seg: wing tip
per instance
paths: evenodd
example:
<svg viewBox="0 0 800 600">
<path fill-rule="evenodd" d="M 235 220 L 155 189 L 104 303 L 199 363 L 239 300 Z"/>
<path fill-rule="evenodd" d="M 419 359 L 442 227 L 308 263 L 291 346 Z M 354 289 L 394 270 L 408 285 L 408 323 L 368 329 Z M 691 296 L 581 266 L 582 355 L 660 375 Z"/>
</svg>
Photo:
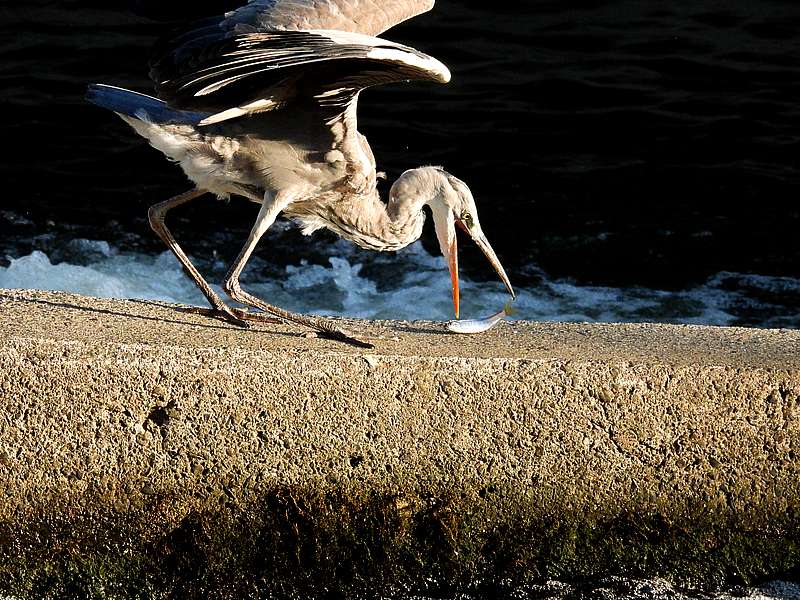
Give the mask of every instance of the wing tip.
<svg viewBox="0 0 800 600">
<path fill-rule="evenodd" d="M 398 45 L 393 47 L 382 46 L 374 48 L 367 53 L 366 58 L 377 60 L 403 64 L 424 71 L 429 77 L 429 78 L 441 83 L 448 83 L 451 79 L 451 74 L 447 66 L 437 59 Z"/>
<path fill-rule="evenodd" d="M 440 68 L 438 81 L 441 83 L 446 84 L 450 82 L 452 78 L 452 75 L 450 71 L 447 66 L 442 63 L 438 61 L 439 62 Z"/>
</svg>

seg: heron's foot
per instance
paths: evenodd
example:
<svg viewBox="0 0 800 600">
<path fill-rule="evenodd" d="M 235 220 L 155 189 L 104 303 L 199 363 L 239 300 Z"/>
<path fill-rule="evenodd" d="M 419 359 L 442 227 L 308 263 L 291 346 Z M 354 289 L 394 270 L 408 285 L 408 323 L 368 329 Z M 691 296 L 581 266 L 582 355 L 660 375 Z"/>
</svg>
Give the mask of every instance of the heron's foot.
<svg viewBox="0 0 800 600">
<path fill-rule="evenodd" d="M 321 338 L 334 340 L 353 345 L 361 348 L 370 349 L 374 348 L 374 345 L 356 338 L 354 334 L 330 322 L 324 321 L 319 321 L 318 326 L 313 328 L 317 330 L 317 336 Z"/>
<path fill-rule="evenodd" d="M 251 312 L 246 309 L 236 308 L 230 308 L 231 312 L 238 318 L 246 321 L 250 321 L 258 323 L 264 323 L 279 324 L 284 322 L 282 319 L 269 315 L 263 312 Z"/>
<path fill-rule="evenodd" d="M 186 313 L 197 314 L 222 320 L 244 329 L 250 328 L 250 323 L 239 313 L 246 312 L 239 309 L 232 309 L 224 305 L 216 308 L 190 307 L 183 309 Z"/>
<path fill-rule="evenodd" d="M 362 348 L 375 348 L 371 343 L 360 340 L 334 322 L 326 319 L 294 313 L 269 304 L 258 298 L 243 291 L 235 280 L 227 280 L 223 287 L 230 297 L 235 301 L 260 310 L 283 322 L 292 323 L 313 330 L 318 337 L 329 339 L 346 343 Z M 243 311 L 245 315 L 252 314 Z M 237 317 L 243 316 L 237 313 Z"/>
</svg>

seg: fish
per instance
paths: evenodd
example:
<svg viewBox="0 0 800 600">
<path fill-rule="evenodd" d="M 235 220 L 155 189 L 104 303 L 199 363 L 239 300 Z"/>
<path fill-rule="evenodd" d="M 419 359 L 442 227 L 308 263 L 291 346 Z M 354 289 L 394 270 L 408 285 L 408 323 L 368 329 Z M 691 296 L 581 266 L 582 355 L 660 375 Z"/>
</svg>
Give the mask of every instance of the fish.
<svg viewBox="0 0 800 600">
<path fill-rule="evenodd" d="M 473 334 L 482 333 L 490 329 L 504 318 L 513 314 L 511 302 L 507 302 L 501 311 L 488 317 L 481 319 L 455 320 L 449 321 L 446 326 L 449 331 L 460 334 Z"/>
</svg>

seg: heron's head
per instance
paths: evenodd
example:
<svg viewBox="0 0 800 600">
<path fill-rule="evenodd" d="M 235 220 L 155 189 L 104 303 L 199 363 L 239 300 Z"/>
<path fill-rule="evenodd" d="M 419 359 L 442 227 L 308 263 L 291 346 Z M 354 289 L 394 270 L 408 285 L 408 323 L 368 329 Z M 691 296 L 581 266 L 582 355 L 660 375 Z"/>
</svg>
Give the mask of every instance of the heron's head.
<svg viewBox="0 0 800 600">
<path fill-rule="evenodd" d="M 468 186 L 462 181 L 438 167 L 424 167 L 404 172 L 394 185 L 392 191 L 392 196 L 427 198 L 427 204 L 431 207 L 436 233 L 440 247 L 448 265 L 451 277 L 453 302 L 456 318 L 459 318 L 459 288 L 456 225 L 466 232 L 484 253 L 513 298 L 515 294 L 504 269 L 481 228 L 474 198 Z"/>
</svg>

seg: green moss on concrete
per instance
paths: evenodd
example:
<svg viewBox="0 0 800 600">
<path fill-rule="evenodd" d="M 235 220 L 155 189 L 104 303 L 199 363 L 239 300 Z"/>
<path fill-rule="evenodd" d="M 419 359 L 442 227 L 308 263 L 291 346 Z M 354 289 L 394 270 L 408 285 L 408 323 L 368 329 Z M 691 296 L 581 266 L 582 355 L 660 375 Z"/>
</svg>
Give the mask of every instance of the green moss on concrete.
<svg viewBox="0 0 800 600">
<path fill-rule="evenodd" d="M 45 520 L 0 530 L 0 592 L 24 598 L 276 597 L 364 597 L 369 590 L 453 593 L 457 590 L 476 590 L 499 584 L 519 585 L 551 578 L 572 580 L 613 575 L 665 577 L 677 584 L 710 587 L 734 583 L 754 583 L 800 567 L 800 529 L 795 518 L 749 527 L 747 519 L 697 511 L 677 522 L 660 515 L 621 514 L 611 519 L 578 515 L 547 518 L 530 506 L 529 518 L 512 523 L 492 522 L 490 502 L 457 496 L 430 498 L 409 495 L 356 497 L 342 493 L 317 493 L 283 487 L 253 503 L 240 503 L 230 498 L 212 510 L 189 514 L 176 523 L 166 521 L 168 499 L 160 498 L 141 511 L 122 515 Z"/>
<path fill-rule="evenodd" d="M 662 577 L 682 586 L 714 588 L 732 584 L 752 584 L 800 568 L 800 541 L 797 524 L 780 523 L 773 526 L 749 528 L 744 522 L 729 516 L 706 514 L 676 522 L 659 515 L 645 515 L 624 514 L 614 518 L 587 521 L 576 518 L 564 518 L 548 522 L 537 521 L 526 527 L 516 526 L 504 527 L 493 533 L 495 567 L 494 576 L 520 577 L 534 580 L 591 578 L 606 575 L 623 575 L 631 577 Z"/>
</svg>

